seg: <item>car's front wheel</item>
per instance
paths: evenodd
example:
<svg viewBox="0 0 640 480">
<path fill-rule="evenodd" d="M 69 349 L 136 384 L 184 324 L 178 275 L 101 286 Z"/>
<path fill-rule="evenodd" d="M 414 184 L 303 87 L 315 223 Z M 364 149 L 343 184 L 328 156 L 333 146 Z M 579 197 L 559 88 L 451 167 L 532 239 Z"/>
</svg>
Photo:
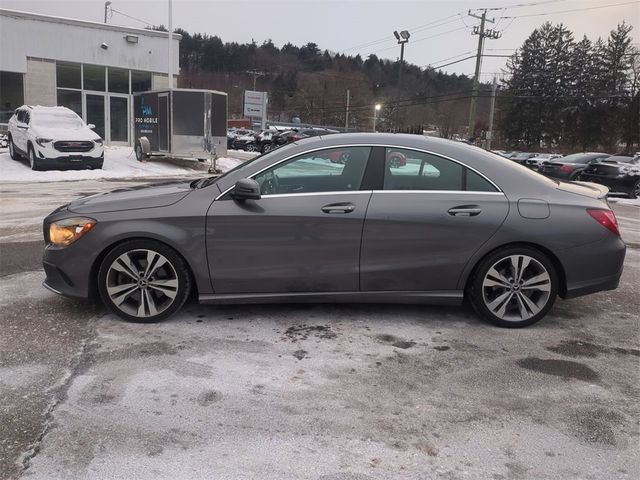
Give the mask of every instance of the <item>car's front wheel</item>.
<svg viewBox="0 0 640 480">
<path fill-rule="evenodd" d="M 10 158 L 14 160 L 18 160 L 21 158 L 15 148 L 15 145 L 11 136 L 9 138 L 9 150 Z"/>
<path fill-rule="evenodd" d="M 180 309 L 188 297 L 191 287 L 191 277 L 188 267 L 182 257 L 169 247 L 159 242 L 151 240 L 131 240 L 118 245 L 109 252 L 101 263 L 98 275 L 98 290 L 105 305 L 116 314 L 127 321 L 142 323 L 156 322 L 168 317 Z"/>
<path fill-rule="evenodd" d="M 40 167 L 37 159 L 36 156 L 34 148 L 30 145 L 28 148 L 28 156 L 29 160 L 30 168 L 35 171 L 40 170 Z"/>
<path fill-rule="evenodd" d="M 517 328 L 530 325 L 542 319 L 551 308 L 556 298 L 558 290 L 558 276 L 553 264 L 546 255 L 535 249 L 528 247 L 509 247 L 494 252 L 481 261 L 471 282 L 469 294 L 473 307 L 482 318 L 498 326 L 510 328 Z"/>
</svg>

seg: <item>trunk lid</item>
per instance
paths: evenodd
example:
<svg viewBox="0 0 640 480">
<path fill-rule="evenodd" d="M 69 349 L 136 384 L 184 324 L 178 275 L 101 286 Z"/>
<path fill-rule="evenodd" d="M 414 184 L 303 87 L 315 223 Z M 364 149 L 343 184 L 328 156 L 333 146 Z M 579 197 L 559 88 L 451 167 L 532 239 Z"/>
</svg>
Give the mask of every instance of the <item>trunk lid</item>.
<svg viewBox="0 0 640 480">
<path fill-rule="evenodd" d="M 570 182 L 559 182 L 557 189 L 566 192 L 584 196 L 591 198 L 605 200 L 609 190 L 606 186 L 588 182 L 576 181 Z"/>
</svg>

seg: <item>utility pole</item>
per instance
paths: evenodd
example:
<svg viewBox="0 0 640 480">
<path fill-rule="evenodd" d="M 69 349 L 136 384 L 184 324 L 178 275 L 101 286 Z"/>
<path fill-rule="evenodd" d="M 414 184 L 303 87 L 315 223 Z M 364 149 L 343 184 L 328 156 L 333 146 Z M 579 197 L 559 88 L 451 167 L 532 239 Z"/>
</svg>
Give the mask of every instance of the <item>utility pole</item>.
<svg viewBox="0 0 640 480">
<path fill-rule="evenodd" d="M 469 139 L 474 138 L 475 132 L 475 126 L 477 102 L 479 83 L 479 79 L 481 71 L 482 60 L 485 38 L 495 39 L 500 38 L 501 32 L 493 30 L 485 30 L 485 22 L 495 23 L 495 19 L 490 19 L 486 18 L 487 10 L 484 10 L 481 16 L 473 14 L 469 9 L 468 15 L 478 19 L 481 21 L 480 26 L 474 26 L 473 35 L 479 35 L 475 71 L 470 109 L 469 114 Z"/>
<path fill-rule="evenodd" d="M 104 5 L 104 23 L 107 24 L 108 7 L 110 6 L 112 2 L 110 1 L 106 1 Z"/>
<path fill-rule="evenodd" d="M 490 151 L 492 142 L 493 130 L 494 116 L 496 96 L 497 90 L 497 77 L 494 75 L 493 79 L 491 101 L 490 106 L 489 125 L 486 140 L 486 149 Z"/>
<path fill-rule="evenodd" d="M 256 82 L 258 77 L 261 77 L 266 75 L 264 74 L 266 73 L 255 70 L 250 70 L 245 72 L 253 76 L 253 91 L 256 91 Z"/>
<path fill-rule="evenodd" d="M 350 91 L 348 88 L 346 91 L 346 106 L 345 125 L 345 129 L 348 133 L 349 125 L 349 113 L 350 95 Z"/>
<path fill-rule="evenodd" d="M 173 38 L 172 7 L 172 0 L 168 0 L 168 64 L 168 88 L 170 92 L 173 88 Z"/>
</svg>

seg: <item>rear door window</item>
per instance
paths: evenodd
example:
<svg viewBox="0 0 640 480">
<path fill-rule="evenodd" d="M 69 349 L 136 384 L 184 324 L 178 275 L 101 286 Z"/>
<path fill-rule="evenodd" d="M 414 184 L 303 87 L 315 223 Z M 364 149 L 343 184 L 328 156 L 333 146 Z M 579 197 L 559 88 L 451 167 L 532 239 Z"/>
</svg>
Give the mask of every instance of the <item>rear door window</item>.
<svg viewBox="0 0 640 480">
<path fill-rule="evenodd" d="M 456 162 L 431 154 L 404 149 L 386 148 L 385 155 L 384 190 L 442 191 L 469 191 L 492 192 L 498 191 L 491 183 L 472 170 Z"/>
</svg>

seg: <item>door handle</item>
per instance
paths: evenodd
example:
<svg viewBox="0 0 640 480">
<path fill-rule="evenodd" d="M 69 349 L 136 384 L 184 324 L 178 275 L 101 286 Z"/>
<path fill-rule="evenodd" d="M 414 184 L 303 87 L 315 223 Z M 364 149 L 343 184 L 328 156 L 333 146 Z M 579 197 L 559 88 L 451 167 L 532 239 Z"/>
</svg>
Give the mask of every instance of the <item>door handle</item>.
<svg viewBox="0 0 640 480">
<path fill-rule="evenodd" d="M 449 215 L 454 216 L 478 216 L 481 212 L 481 208 L 476 205 L 464 205 L 462 206 L 454 207 L 448 210 Z"/>
<path fill-rule="evenodd" d="M 324 213 L 331 214 L 345 214 L 353 212 L 356 208 L 354 204 L 350 203 L 334 203 L 336 204 L 331 204 L 321 207 L 321 209 Z"/>
</svg>

